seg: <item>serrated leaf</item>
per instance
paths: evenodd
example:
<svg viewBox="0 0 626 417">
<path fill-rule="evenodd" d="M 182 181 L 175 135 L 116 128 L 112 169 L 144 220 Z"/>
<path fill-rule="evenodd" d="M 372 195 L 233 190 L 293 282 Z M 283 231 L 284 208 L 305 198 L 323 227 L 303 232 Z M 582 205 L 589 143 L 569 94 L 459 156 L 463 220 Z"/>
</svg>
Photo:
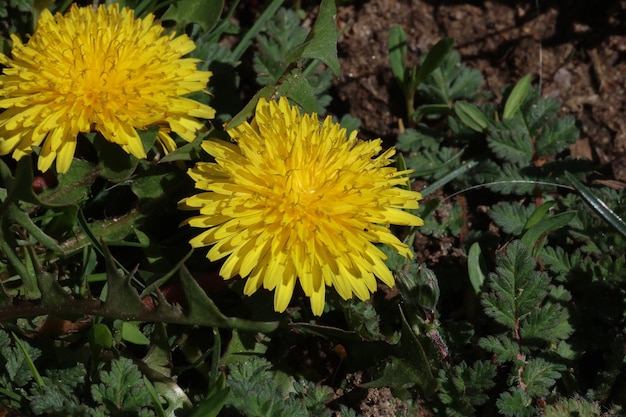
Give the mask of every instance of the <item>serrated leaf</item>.
<svg viewBox="0 0 626 417">
<path fill-rule="evenodd" d="M 533 206 L 528 206 L 517 203 L 510 203 L 504 202 L 491 207 L 488 213 L 489 217 L 506 233 L 515 236 L 519 236 L 522 232 L 533 210 Z"/>
<path fill-rule="evenodd" d="M 441 132 L 429 131 L 418 129 L 408 128 L 398 136 L 398 141 L 397 146 L 398 150 L 405 152 L 417 152 L 424 149 L 439 149 L 439 144 L 443 139 Z"/>
<path fill-rule="evenodd" d="M 265 34 L 258 36 L 259 51 L 255 53 L 253 58 L 254 64 L 254 69 L 257 74 L 257 81 L 259 85 L 266 85 L 277 82 L 282 76 L 292 61 L 284 57 L 298 49 L 307 38 L 307 30 L 301 26 L 301 21 L 296 12 L 290 9 L 281 8 L 265 25 Z"/>
<path fill-rule="evenodd" d="M 502 363 L 507 362 L 512 362 L 516 361 L 520 350 L 520 345 L 510 338 L 504 335 L 498 335 L 496 336 L 490 335 L 479 339 L 478 345 L 482 348 L 497 355 L 497 360 Z"/>
<path fill-rule="evenodd" d="M 2 353 L 6 361 L 4 365 L 8 377 L 16 387 L 23 387 L 34 378 L 33 372 L 31 372 L 30 367 L 41 355 L 41 350 L 32 347 L 29 343 L 20 341 L 19 344 L 20 347 L 8 348 L 2 351 Z M 17 342 L 19 339 L 13 334 L 13 340 Z"/>
<path fill-rule="evenodd" d="M 488 281 L 490 292 L 484 294 L 481 300 L 487 315 L 512 330 L 517 327 L 519 320 L 540 306 L 545 296 L 548 280 L 547 275 L 533 271 L 536 264 L 528 249 L 521 241 L 514 241 L 506 247 L 506 253 L 497 255 L 496 264 L 496 273 L 489 274 Z"/>
<path fill-rule="evenodd" d="M 536 340 L 542 340 L 553 343 L 566 338 L 570 335 L 573 330 L 567 319 L 562 307 L 556 304 L 547 304 L 539 308 L 532 311 L 522 320 L 520 327 L 520 334 L 523 340 L 527 340 L 531 339 Z"/>
<path fill-rule="evenodd" d="M 529 91 L 531 82 L 531 76 L 532 75 L 528 74 L 521 79 L 514 87 L 508 97 L 505 103 L 502 119 L 505 120 L 512 118 L 516 112 L 517 112 Z"/>
<path fill-rule="evenodd" d="M 570 145 L 576 142 L 579 136 L 579 133 L 573 117 L 563 117 L 556 120 L 543 128 L 541 135 L 537 139 L 535 144 L 537 155 L 541 156 L 548 155 L 554 155 L 566 149 Z"/>
<path fill-rule="evenodd" d="M 562 247 L 558 246 L 556 247 L 544 247 L 539 253 L 540 258 L 549 269 L 552 272 L 562 275 L 566 275 L 576 268 L 580 268 L 582 261 L 581 251 L 578 249 L 571 253 L 567 253 Z"/>
<path fill-rule="evenodd" d="M 470 101 L 477 97 L 482 81 L 482 74 L 477 70 L 469 68 L 460 62 L 460 54 L 456 51 L 452 49 L 447 55 L 443 61 L 431 75 L 418 86 L 418 91 L 426 98 L 427 102 L 440 104 L 444 106 L 449 110 L 454 101 L 464 99 Z"/>
<path fill-rule="evenodd" d="M 146 313 L 149 309 L 142 301 L 139 296 L 136 289 L 131 284 L 135 270 L 123 276 L 118 269 L 115 260 L 106 245 L 103 245 L 107 276 L 108 291 L 106 295 L 105 306 L 109 312 L 117 312 L 120 316 L 132 319 Z"/>
<path fill-rule="evenodd" d="M 528 361 L 523 368 L 521 378 L 526 388 L 525 389 L 527 395 L 535 397 L 544 397 L 548 395 L 551 388 L 561 376 L 560 372 L 565 371 L 565 366 L 561 364 L 551 363 L 541 358 L 533 358 Z"/>
<path fill-rule="evenodd" d="M 219 19 L 221 15 L 224 5 L 224 0 L 213 0 L 209 1 L 201 0 L 178 0 L 170 6 L 161 19 L 165 21 L 168 20 L 173 20 L 179 25 L 184 26 L 190 23 L 197 23 L 206 32 L 213 28 Z"/>
<path fill-rule="evenodd" d="M 548 405 L 542 411 L 542 417 L 561 417 L 566 416 L 589 417 L 596 417 L 602 415 L 602 411 L 598 403 L 593 403 L 582 397 L 577 397 L 575 398 L 560 398 L 556 403 Z"/>
<path fill-rule="evenodd" d="M 453 417 L 467 417 L 476 415 L 476 408 L 489 400 L 488 392 L 494 385 L 494 378 L 496 374 L 496 368 L 494 364 L 486 361 L 477 361 L 470 367 L 464 362 L 452 368 L 439 370 L 439 378 L 441 382 L 439 397 L 445 406 L 446 416 Z"/>
<path fill-rule="evenodd" d="M 137 411 L 142 407 L 147 406 L 151 404 L 151 399 L 149 394 L 145 388 L 142 375 L 135 364 L 130 359 L 122 357 L 118 359 L 113 359 L 110 363 L 111 371 L 101 371 L 99 377 L 101 383 L 91 385 L 91 393 L 94 400 L 109 407 L 115 407 L 116 411 Z"/>
<path fill-rule="evenodd" d="M 521 106 L 521 111 L 524 117 L 528 131 L 535 137 L 539 135 L 548 124 L 557 116 L 561 106 L 559 101 L 555 99 L 546 99 L 541 96 L 541 92 L 538 87 L 531 86 L 531 87 L 524 101 Z"/>
<path fill-rule="evenodd" d="M 502 415 L 521 417 L 528 417 L 535 416 L 535 410 L 532 406 L 532 399 L 521 387 L 514 387 L 508 391 L 501 394 L 496 402 L 498 410 Z"/>
<path fill-rule="evenodd" d="M 516 164 L 527 164 L 533 159 L 533 153 L 532 142 L 521 115 L 517 117 L 495 122 L 488 134 L 487 141 L 489 148 L 500 158 L 506 161 Z"/>
</svg>

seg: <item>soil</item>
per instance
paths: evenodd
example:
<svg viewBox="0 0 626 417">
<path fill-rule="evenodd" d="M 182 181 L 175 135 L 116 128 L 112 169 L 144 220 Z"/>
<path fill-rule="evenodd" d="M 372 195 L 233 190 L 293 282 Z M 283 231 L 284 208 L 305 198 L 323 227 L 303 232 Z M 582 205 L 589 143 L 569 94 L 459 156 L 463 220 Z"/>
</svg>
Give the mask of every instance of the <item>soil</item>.
<svg viewBox="0 0 626 417">
<path fill-rule="evenodd" d="M 402 25 L 407 35 L 409 61 L 412 65 L 441 38 L 452 37 L 464 63 L 481 71 L 484 77 L 484 88 L 497 94 L 502 86 L 514 84 L 525 74 L 532 74 L 534 82 L 541 86 L 543 95 L 560 99 L 562 106 L 562 115 L 574 115 L 579 121 L 580 139 L 571 149 L 573 156 L 587 158 L 597 163 L 608 179 L 626 182 L 626 44 L 626 0 L 559 0 L 513 1 L 370 0 L 349 3 L 338 8 L 337 21 L 339 26 L 345 29 L 338 46 L 342 75 L 335 83 L 338 98 L 345 111 L 362 120 L 361 133 L 363 137 L 395 138 L 401 128 L 398 121 L 404 117 L 404 100 L 392 76 L 388 61 L 387 40 L 390 27 L 394 24 Z"/>
<path fill-rule="evenodd" d="M 387 43 L 389 30 L 393 24 L 401 24 L 407 35 L 409 65 L 413 65 L 441 38 L 452 37 L 464 63 L 470 67 L 480 70 L 484 77 L 484 89 L 497 95 L 503 86 L 515 84 L 523 75 L 532 74 L 534 83 L 539 85 L 543 96 L 560 99 L 562 115 L 573 115 L 579 122 L 580 138 L 570 149 L 573 156 L 594 161 L 603 179 L 618 189 L 626 186 L 626 11 L 626 0 L 536 0 L 532 1 L 394 0 L 351 1 L 338 8 L 337 23 L 344 30 L 338 45 L 342 74 L 335 82 L 337 105 L 343 111 L 361 119 L 360 133 L 363 139 L 381 137 L 393 141 L 402 129 L 401 119 L 405 118 L 403 97 L 392 76 L 388 60 Z M 389 390 L 369 390 L 360 401 L 360 413 L 366 417 L 407 415 L 407 411 L 397 404 Z M 450 242 L 440 242 L 440 247 L 429 246 L 433 253 L 421 253 L 431 260 L 456 256 Z M 336 392 L 337 397 L 348 396 L 351 387 L 358 386 L 357 380 L 342 392 Z"/>
</svg>

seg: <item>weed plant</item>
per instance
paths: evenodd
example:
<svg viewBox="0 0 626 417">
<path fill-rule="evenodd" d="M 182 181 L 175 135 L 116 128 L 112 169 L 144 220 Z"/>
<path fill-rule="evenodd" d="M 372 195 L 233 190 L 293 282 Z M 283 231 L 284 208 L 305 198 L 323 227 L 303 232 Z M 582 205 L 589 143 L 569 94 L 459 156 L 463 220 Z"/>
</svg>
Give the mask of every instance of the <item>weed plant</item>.
<svg viewBox="0 0 626 417">
<path fill-rule="evenodd" d="M 193 236 L 176 204 L 194 191 L 185 169 L 210 158 L 200 150 L 203 138 L 227 138 L 222 123 L 231 128 L 249 119 L 259 98 L 287 97 L 305 112 L 324 114 L 332 102 L 332 79 L 339 74 L 334 0 L 323 0 L 312 24 L 303 21 L 308 11 L 284 6 L 282 0 L 269 1 L 249 23 L 238 19 L 245 2 L 186 0 L 120 0 L 140 17 L 153 12 L 172 33 L 187 33 L 195 43 L 199 69 L 212 71 L 208 94 L 195 93 L 192 98 L 216 109 L 216 119 L 192 143 L 176 140 L 179 148 L 164 156 L 153 145 L 159 129 L 139 131 L 149 157 L 139 160 L 104 141 L 99 133 L 80 134 L 89 150 L 74 158 L 67 174 L 42 174 L 33 167 L 33 158 L 0 158 L 0 406 L 5 414 L 58 416 L 357 416 L 367 391 L 388 389 L 396 415 L 468 416 L 619 416 L 625 403 L 626 227 L 626 191 L 605 180 L 590 161 L 573 159 L 568 149 L 579 137 L 575 119 L 559 116 L 559 101 L 544 98 L 528 75 L 496 95 L 482 88 L 482 73 L 463 64 L 452 39 L 442 39 L 412 68 L 406 67 L 407 37 L 400 26 L 391 27 L 389 42 L 390 68 L 404 95 L 404 129 L 397 139 L 397 168 L 411 170 L 412 187 L 425 197 L 414 213 L 426 221 L 421 228 L 398 227 L 393 230 L 417 255 L 409 260 L 382 246 L 397 284 L 393 290 L 382 285 L 369 302 L 342 299 L 329 291 L 321 318 L 312 315 L 305 295 L 297 292 L 285 313 L 274 313 L 268 290 L 244 297 L 242 280 L 223 281 L 201 251 L 192 251 L 187 242 Z M 44 8 L 63 13 L 71 1 L 1 1 L 3 53 L 10 54 L 9 32 L 26 39 Z M 445 244 L 455 248 L 455 256 L 427 257 L 424 253 Z M 349 115 L 335 115 L 349 132 L 357 129 L 360 121 Z"/>
</svg>

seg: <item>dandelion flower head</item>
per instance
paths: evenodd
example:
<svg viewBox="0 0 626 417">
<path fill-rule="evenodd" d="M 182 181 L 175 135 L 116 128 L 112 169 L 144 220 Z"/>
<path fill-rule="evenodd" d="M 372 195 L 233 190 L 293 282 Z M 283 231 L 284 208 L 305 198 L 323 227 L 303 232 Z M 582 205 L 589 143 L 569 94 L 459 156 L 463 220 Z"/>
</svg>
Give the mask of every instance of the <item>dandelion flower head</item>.
<svg viewBox="0 0 626 417">
<path fill-rule="evenodd" d="M 262 286 L 274 292 L 274 309 L 283 312 L 290 302 L 297 280 L 310 301 L 313 314 L 320 315 L 324 311 L 326 286 L 332 286 L 344 300 L 356 295 L 360 300 L 367 300 L 377 287 L 376 277 L 389 286 L 395 285 L 393 275 L 384 263 L 386 256 L 376 244 L 387 244 L 406 257 L 412 256 L 411 250 L 388 230 L 390 224 L 418 226 L 424 224 L 421 218 L 402 210 L 417 208 L 421 194 L 398 187 L 407 184 L 409 171 L 400 171 L 390 166 L 395 150 L 389 149 L 381 154 L 381 140 L 364 141 L 357 139 L 357 132 L 348 133 L 328 117 L 321 123 L 316 115 L 303 115 L 284 98 L 274 101 L 259 100 L 253 121 L 227 130 L 234 143 L 207 139 L 202 147 L 215 158 L 215 162 L 201 162 L 188 171 L 198 189 L 206 191 L 180 201 L 182 209 L 198 210 L 200 214 L 185 221 L 191 226 L 207 229 L 190 241 L 194 248 L 212 245 L 207 256 L 212 262 L 227 257 L 219 273 L 226 280 L 238 275 L 247 279 L 243 293 L 250 295 Z"/>
<path fill-rule="evenodd" d="M 34 147 L 41 146 L 38 162 L 39 171 L 47 171 L 55 161 L 58 173 L 66 172 L 70 166 L 79 132 L 99 131 L 105 139 L 120 146 L 126 152 L 138 158 L 145 158 L 146 154 L 136 129 L 145 129 L 149 126 L 160 126 L 157 138 L 167 153 L 176 148 L 175 142 L 169 134 L 173 131 L 187 141 L 192 141 L 203 124 L 195 118 L 213 118 L 216 112 L 211 107 L 182 96 L 205 89 L 211 73 L 197 70 L 197 59 L 180 58 L 195 49 L 195 43 L 186 36 L 164 35 L 162 26 L 155 21 L 153 15 L 135 20 L 133 10 L 112 5 L 101 5 L 97 8 L 72 6 L 66 15 L 52 15 L 47 9 L 42 12 L 33 35 L 24 44 L 16 34 L 11 36 L 13 44 L 11 58 L 0 54 L 0 61 L 5 67 L 0 78 L 0 108 L 5 109 L 0 115 L 0 155 L 11 153 L 16 160 L 32 153 Z"/>
</svg>

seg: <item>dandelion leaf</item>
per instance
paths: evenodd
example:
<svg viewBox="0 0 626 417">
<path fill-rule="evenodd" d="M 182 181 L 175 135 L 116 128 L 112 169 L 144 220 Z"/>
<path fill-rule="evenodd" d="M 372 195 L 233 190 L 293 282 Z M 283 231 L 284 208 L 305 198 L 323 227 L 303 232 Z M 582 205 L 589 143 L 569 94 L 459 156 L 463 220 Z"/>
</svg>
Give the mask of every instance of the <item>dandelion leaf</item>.
<svg viewBox="0 0 626 417">
<path fill-rule="evenodd" d="M 337 53 L 337 32 L 335 18 L 337 12 L 335 0 L 322 0 L 320 7 L 318 16 L 305 44 L 301 54 L 302 58 L 314 58 L 319 59 L 327 65 L 337 77 L 340 73 L 340 68 Z"/>
<path fill-rule="evenodd" d="M 221 15 L 224 4 L 224 0 L 213 0 L 209 1 L 201 0 L 177 0 L 170 6 L 162 17 L 162 20 L 172 20 L 183 27 L 190 23 L 197 23 L 204 31 L 208 31 L 214 27 Z"/>
</svg>

